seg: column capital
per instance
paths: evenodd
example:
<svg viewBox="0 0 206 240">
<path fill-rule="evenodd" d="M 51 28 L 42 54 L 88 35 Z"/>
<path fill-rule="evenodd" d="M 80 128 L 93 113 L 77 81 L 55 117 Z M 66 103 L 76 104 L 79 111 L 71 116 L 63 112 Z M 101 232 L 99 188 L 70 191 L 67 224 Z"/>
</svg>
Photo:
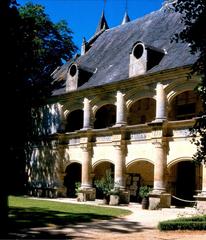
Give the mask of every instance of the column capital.
<svg viewBox="0 0 206 240">
<path fill-rule="evenodd" d="M 92 150 L 92 145 L 93 147 L 92 143 L 88 142 L 89 143 L 82 143 L 80 144 L 80 148 L 81 148 L 83 152 L 87 152 Z"/>
</svg>

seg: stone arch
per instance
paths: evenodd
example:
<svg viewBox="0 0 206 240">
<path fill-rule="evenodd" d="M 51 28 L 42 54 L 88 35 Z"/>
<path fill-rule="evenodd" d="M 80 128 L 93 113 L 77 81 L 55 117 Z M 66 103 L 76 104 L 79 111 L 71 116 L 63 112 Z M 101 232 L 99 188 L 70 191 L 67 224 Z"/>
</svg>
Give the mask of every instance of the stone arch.
<svg viewBox="0 0 206 240">
<path fill-rule="evenodd" d="M 83 99 L 81 99 L 77 101 L 72 101 L 72 104 L 66 104 L 62 105 L 62 109 L 64 116 L 64 118 L 68 118 L 66 117 L 72 112 L 79 109 L 83 109 Z"/>
<path fill-rule="evenodd" d="M 65 172 L 64 183 L 63 183 L 67 190 L 66 192 L 66 196 L 69 197 L 76 197 L 76 191 L 75 193 L 76 183 L 81 183 L 81 177 L 82 165 L 77 161 L 71 161 L 69 165 L 66 167 Z"/>
<path fill-rule="evenodd" d="M 126 99 L 125 97 L 126 102 L 126 106 L 128 110 L 129 109 L 133 103 L 137 101 L 142 99 L 143 98 L 154 98 L 152 99 L 156 100 L 155 98 L 155 94 L 156 94 L 154 89 L 151 89 L 147 87 L 148 88 L 143 88 L 137 89 L 135 88 L 130 91 L 126 94 Z"/>
<path fill-rule="evenodd" d="M 191 156 L 182 156 L 184 157 L 180 157 L 172 160 L 167 164 L 168 169 L 169 168 L 178 163 L 184 161 L 189 161 L 187 160 L 192 161 L 193 160 Z"/>
<path fill-rule="evenodd" d="M 95 98 L 91 100 L 92 111 L 94 116 L 95 116 L 95 115 L 98 110 L 99 109 L 105 105 L 112 104 L 110 105 L 115 105 L 116 101 L 116 97 L 114 93 L 113 95 L 109 95 L 101 96 Z"/>
<path fill-rule="evenodd" d="M 179 158 L 178 158 L 171 161 L 168 165 L 167 187 L 173 197 L 172 198 L 172 205 L 181 206 L 193 206 L 193 204 L 189 202 L 179 200 L 174 197 L 176 197 L 185 200 L 194 201 L 194 197 L 193 196 L 197 194 L 197 191 L 201 189 L 202 180 L 201 182 L 202 174 L 202 166 L 194 165 L 196 164 L 192 161 L 192 157 L 188 157 L 187 156 Z"/>
<path fill-rule="evenodd" d="M 165 88 L 165 92 L 167 96 L 168 104 L 170 104 L 175 97 L 179 94 L 186 91 L 193 91 L 196 86 L 197 86 L 198 82 L 193 80 L 194 81 L 185 81 L 181 82 L 181 83 L 177 81 L 170 84 Z"/>
<path fill-rule="evenodd" d="M 143 158 L 139 159 L 135 159 L 129 162 L 126 166 L 126 189 L 130 191 L 130 201 L 137 202 L 139 202 L 141 199 L 138 194 L 139 192 L 139 187 L 142 185 L 147 185 L 151 187 L 153 187 L 154 175 L 154 166 L 153 162 L 149 159 Z"/>
<path fill-rule="evenodd" d="M 107 162 L 112 163 L 110 164 L 115 164 L 113 160 L 109 159 L 102 159 L 95 161 L 95 162 L 92 166 L 93 172 L 95 168 L 102 163 Z"/>
</svg>

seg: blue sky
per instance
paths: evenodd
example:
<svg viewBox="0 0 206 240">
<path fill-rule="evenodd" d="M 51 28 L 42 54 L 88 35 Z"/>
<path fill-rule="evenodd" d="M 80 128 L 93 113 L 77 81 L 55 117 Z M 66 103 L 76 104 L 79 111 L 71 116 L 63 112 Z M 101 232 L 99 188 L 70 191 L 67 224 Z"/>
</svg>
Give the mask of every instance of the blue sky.
<svg viewBox="0 0 206 240">
<path fill-rule="evenodd" d="M 32 0 L 29 2 L 37 3 L 45 6 L 45 11 L 49 16 L 53 22 L 57 22 L 60 20 L 66 20 L 70 29 L 73 31 L 73 40 L 77 47 L 81 47 L 82 38 L 85 37 L 87 41 L 92 37 L 95 32 L 99 20 L 104 7 L 105 15 L 106 19 L 110 28 L 117 26 L 121 23 L 127 5 L 127 11 L 131 21 L 153 11 L 160 9 L 164 0 L 106 0 L 105 9 L 104 6 L 104 0 Z M 29 1 L 27 0 L 18 0 L 16 1 L 22 5 Z"/>
</svg>

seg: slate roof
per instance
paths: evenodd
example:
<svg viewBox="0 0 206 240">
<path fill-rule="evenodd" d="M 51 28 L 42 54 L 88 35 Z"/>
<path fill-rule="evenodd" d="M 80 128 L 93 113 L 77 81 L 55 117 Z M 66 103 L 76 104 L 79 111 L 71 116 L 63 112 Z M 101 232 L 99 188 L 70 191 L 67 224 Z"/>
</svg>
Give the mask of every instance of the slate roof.
<svg viewBox="0 0 206 240">
<path fill-rule="evenodd" d="M 96 69 L 96 71 L 88 81 L 77 89 L 82 89 L 106 84 L 130 78 L 129 77 L 129 56 L 133 46 L 137 41 L 141 41 L 146 45 L 161 49 L 165 49 L 167 53 L 160 62 L 160 63 L 148 71 L 147 74 L 192 64 L 197 60 L 195 56 L 190 54 L 188 44 L 182 43 L 171 42 L 171 38 L 175 33 L 180 32 L 183 27 L 180 14 L 175 12 L 167 12 L 162 8 L 143 17 L 113 28 L 105 30 L 102 34 L 100 34 L 86 54 L 78 57 L 75 61 L 78 65 L 82 65 L 92 69 Z M 71 61 L 63 65 L 54 75 L 54 79 L 62 81 L 62 88 L 54 92 L 54 96 L 65 93 L 65 82 L 67 70 L 71 64 Z"/>
</svg>

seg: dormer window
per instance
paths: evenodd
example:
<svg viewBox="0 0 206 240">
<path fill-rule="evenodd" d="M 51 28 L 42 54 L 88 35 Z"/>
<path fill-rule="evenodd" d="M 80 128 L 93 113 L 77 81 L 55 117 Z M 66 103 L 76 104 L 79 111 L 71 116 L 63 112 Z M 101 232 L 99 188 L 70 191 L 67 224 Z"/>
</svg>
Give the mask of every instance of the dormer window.
<svg viewBox="0 0 206 240">
<path fill-rule="evenodd" d="M 95 71 L 87 67 L 82 66 L 78 65 L 75 63 L 74 63 L 69 67 L 67 75 L 66 88 L 66 92 L 76 90 L 77 88 L 81 86 L 88 81 L 91 76 L 92 76 Z"/>
<path fill-rule="evenodd" d="M 141 75 L 145 73 L 149 70 L 155 66 L 159 64 L 165 53 L 162 49 L 160 49 L 150 46 L 146 45 L 141 42 L 136 42 L 138 43 L 135 43 L 130 54 L 129 74 L 129 78 L 130 77 Z"/>
</svg>

